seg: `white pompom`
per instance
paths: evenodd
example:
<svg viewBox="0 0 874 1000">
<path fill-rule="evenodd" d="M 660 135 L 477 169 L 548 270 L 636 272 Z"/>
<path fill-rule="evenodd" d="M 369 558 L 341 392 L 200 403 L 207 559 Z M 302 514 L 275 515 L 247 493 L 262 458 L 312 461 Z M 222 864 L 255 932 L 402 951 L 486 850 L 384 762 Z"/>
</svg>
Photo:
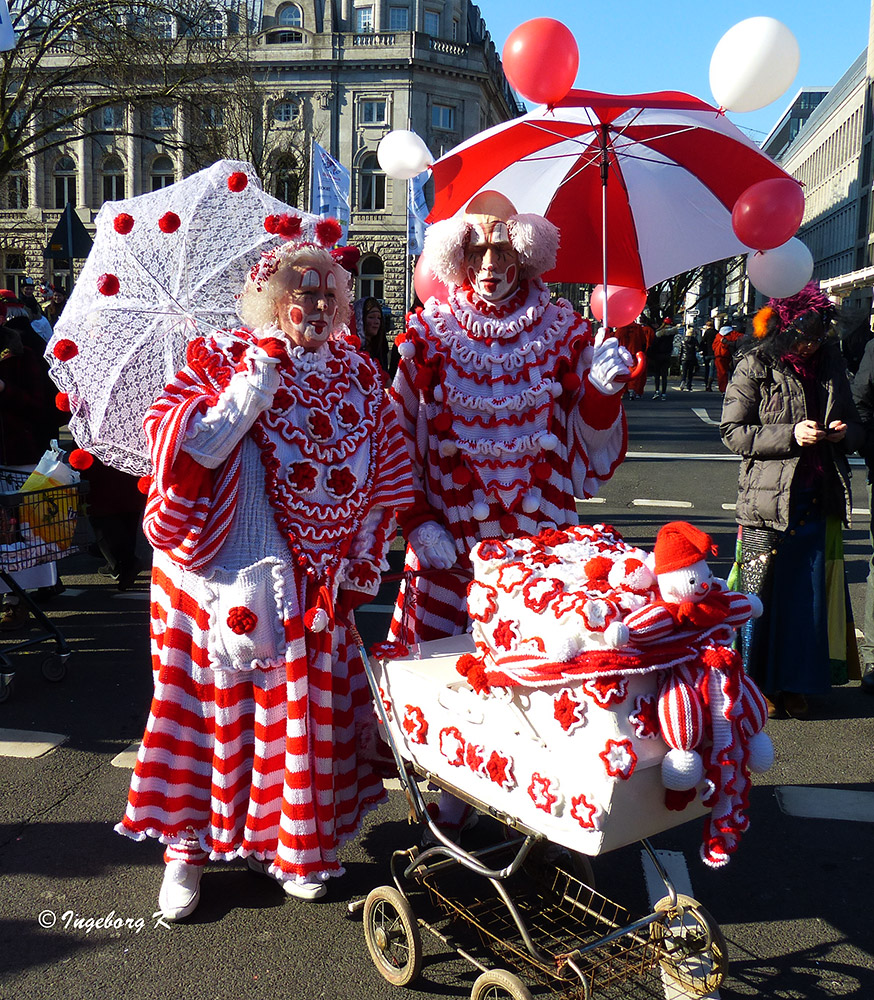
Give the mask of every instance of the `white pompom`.
<svg viewBox="0 0 874 1000">
<path fill-rule="evenodd" d="M 312 615 L 308 627 L 311 632 L 317 633 L 325 630 L 329 623 L 329 618 L 327 612 L 322 608 L 317 608 Z"/>
<path fill-rule="evenodd" d="M 479 521 L 485 521 L 489 516 L 489 507 L 486 503 L 479 501 L 474 504 L 472 510 L 473 518 Z"/>
<path fill-rule="evenodd" d="M 450 457 L 456 454 L 458 450 L 457 445 L 452 440 L 444 440 L 439 443 L 438 449 L 441 456 L 446 457 Z"/>
<path fill-rule="evenodd" d="M 541 435 L 540 442 L 542 448 L 547 451 L 554 451 L 558 446 L 558 440 L 557 436 L 551 433 Z"/>
<path fill-rule="evenodd" d="M 702 779 L 704 772 L 703 763 L 699 754 L 695 751 L 672 749 L 664 757 L 661 765 L 663 786 L 668 789 L 679 791 L 691 789 L 698 785 Z"/>
<path fill-rule="evenodd" d="M 612 648 L 619 648 L 625 645 L 629 640 L 630 633 L 628 628 L 623 622 L 614 621 L 608 625 L 604 633 L 604 637 L 606 645 Z"/>
<path fill-rule="evenodd" d="M 436 402 L 442 402 L 444 398 L 444 394 L 442 386 L 438 385 L 433 388 L 433 397 Z"/>
<path fill-rule="evenodd" d="M 764 773 L 772 767 L 775 759 L 775 753 L 772 740 L 764 731 L 760 731 L 749 740 L 747 746 L 749 753 L 747 764 L 751 772 Z"/>
<path fill-rule="evenodd" d="M 562 395 L 563 389 L 562 384 L 556 381 L 553 381 L 548 389 L 550 393 L 553 398 L 557 398 Z"/>
<path fill-rule="evenodd" d="M 541 503 L 542 496 L 540 490 L 531 490 L 523 496 L 522 505 L 522 509 L 524 513 L 532 514 L 538 511 Z"/>
<path fill-rule="evenodd" d="M 763 613 L 763 604 L 759 597 L 749 593 L 747 596 L 750 602 L 753 618 L 759 618 Z"/>
<path fill-rule="evenodd" d="M 400 357 L 407 359 L 414 357 L 416 352 L 414 344 L 407 341 L 398 344 L 398 352 Z"/>
</svg>

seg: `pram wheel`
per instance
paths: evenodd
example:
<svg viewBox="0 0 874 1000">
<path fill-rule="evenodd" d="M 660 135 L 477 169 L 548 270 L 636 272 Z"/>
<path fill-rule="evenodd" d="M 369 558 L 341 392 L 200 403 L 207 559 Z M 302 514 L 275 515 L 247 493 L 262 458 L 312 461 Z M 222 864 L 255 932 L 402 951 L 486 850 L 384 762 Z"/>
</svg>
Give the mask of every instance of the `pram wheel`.
<svg viewBox="0 0 874 1000">
<path fill-rule="evenodd" d="M 397 986 L 408 986 L 420 973 L 423 953 L 418 924 L 408 901 L 398 890 L 389 886 L 381 886 L 373 889 L 366 898 L 363 914 L 365 940 L 372 959 L 381 975 L 389 982 Z"/>
<path fill-rule="evenodd" d="M 522 981 L 511 973 L 502 969 L 494 969 L 485 972 L 476 979 L 471 994 L 471 1000 L 532 1000 L 532 995 Z"/>
<path fill-rule="evenodd" d="M 0 703 L 7 701 L 11 696 L 14 690 L 14 673 L 0 673 Z"/>
<path fill-rule="evenodd" d="M 652 925 L 652 935 L 658 938 L 662 954 L 660 965 L 667 975 L 699 996 L 706 996 L 718 988 L 728 968 L 727 945 L 724 937 L 716 922 L 697 900 L 678 894 L 676 906 L 672 906 L 670 896 L 656 902 L 655 911 L 666 915 L 666 920 Z"/>
<path fill-rule="evenodd" d="M 66 676 L 66 657 L 58 653 L 50 653 L 41 660 L 41 671 L 44 678 L 51 682 L 59 682 Z"/>
</svg>

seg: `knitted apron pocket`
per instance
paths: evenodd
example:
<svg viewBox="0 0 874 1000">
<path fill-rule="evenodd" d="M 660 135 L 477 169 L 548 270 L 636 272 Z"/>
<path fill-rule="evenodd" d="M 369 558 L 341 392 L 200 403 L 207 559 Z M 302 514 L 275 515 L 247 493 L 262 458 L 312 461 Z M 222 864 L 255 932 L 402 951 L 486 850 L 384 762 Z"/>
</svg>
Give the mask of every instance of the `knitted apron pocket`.
<svg viewBox="0 0 874 1000">
<path fill-rule="evenodd" d="M 205 580 L 208 596 L 209 629 L 207 644 L 212 670 L 266 669 L 281 664 L 285 659 L 283 580 L 280 561 L 268 558 L 242 570 L 214 569 Z"/>
</svg>

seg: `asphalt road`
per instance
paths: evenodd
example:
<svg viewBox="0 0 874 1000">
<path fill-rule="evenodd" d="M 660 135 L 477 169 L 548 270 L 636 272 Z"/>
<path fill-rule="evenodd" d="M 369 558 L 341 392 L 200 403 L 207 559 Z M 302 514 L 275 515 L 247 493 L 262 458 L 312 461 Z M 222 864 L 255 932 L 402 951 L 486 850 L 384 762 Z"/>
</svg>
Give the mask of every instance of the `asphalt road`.
<svg viewBox="0 0 874 1000">
<path fill-rule="evenodd" d="M 203 879 L 203 901 L 190 922 L 165 928 L 153 917 L 161 874 L 161 851 L 153 842 L 136 844 L 112 832 L 123 809 L 130 770 L 121 754 L 140 738 L 147 714 L 151 684 L 148 653 L 146 577 L 128 594 L 118 594 L 96 573 L 97 561 L 82 553 L 60 565 L 68 590 L 46 607 L 74 650 L 64 680 L 50 684 L 40 674 L 40 661 L 53 645 L 10 654 L 17 675 L 14 693 L 0 711 L 0 1000 L 95 1000 L 99 998 L 225 1000 L 254 997 L 347 1000 L 404 996 L 379 976 L 366 951 L 360 919 L 346 916 L 346 903 L 389 881 L 390 851 L 416 842 L 400 792 L 369 818 L 363 833 L 345 849 L 346 877 L 331 884 L 327 899 L 313 905 L 285 898 L 277 886 L 237 865 L 211 865 Z M 874 703 L 851 682 L 816 704 L 812 719 L 769 722 L 778 757 L 772 772 L 757 777 L 750 804 L 751 827 L 729 867 L 714 872 L 698 861 L 699 822 L 688 823 L 654 838 L 654 845 L 718 922 L 728 942 L 731 967 L 718 996 L 791 998 L 874 997 L 874 933 L 869 912 L 874 844 Z M 629 457 L 598 500 L 580 505 L 584 521 L 613 523 L 631 540 L 649 548 L 662 522 L 689 519 L 713 535 L 721 549 L 713 568 L 723 576 L 730 566 L 735 529 L 732 509 L 737 466 L 718 441 L 719 396 L 702 392 L 682 393 L 672 389 L 668 400 L 629 402 Z M 427 932 L 422 976 L 405 994 L 411 998 L 467 998 L 477 972 Z M 593 859 L 598 891 L 637 914 L 650 907 L 639 846 Z M 846 534 L 853 605 L 860 615 L 868 551 L 866 511 Z M 8 729 L 63 735 L 61 745 L 34 759 L 8 756 Z M 367 642 L 384 637 L 391 594 L 388 587 L 358 621 Z M 605 995 L 633 999 L 672 996 L 658 976 L 631 980 Z M 857 511 L 866 509 L 863 468 L 854 477 Z M 497 833 L 487 820 L 472 835 L 482 844 Z M 15 640 L 7 637 L 0 646 L 7 654 Z"/>
</svg>

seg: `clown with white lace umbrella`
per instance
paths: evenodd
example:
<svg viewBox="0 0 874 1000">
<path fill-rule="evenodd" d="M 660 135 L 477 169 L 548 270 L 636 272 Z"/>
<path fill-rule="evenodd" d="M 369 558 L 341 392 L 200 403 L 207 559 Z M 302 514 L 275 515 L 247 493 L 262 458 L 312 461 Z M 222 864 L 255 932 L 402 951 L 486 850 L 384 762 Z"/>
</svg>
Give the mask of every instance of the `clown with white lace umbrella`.
<svg viewBox="0 0 874 1000">
<path fill-rule="evenodd" d="M 141 421 L 148 407 L 185 362 L 186 345 L 192 338 L 239 326 L 235 300 L 250 269 L 266 252 L 302 230 L 311 230 L 319 218 L 301 212 L 264 193 L 250 164 L 223 160 L 160 191 L 105 204 L 97 216 L 95 242 L 47 349 L 52 377 L 70 403 L 70 429 L 78 445 L 112 467 L 137 476 L 152 471 Z"/>
</svg>

